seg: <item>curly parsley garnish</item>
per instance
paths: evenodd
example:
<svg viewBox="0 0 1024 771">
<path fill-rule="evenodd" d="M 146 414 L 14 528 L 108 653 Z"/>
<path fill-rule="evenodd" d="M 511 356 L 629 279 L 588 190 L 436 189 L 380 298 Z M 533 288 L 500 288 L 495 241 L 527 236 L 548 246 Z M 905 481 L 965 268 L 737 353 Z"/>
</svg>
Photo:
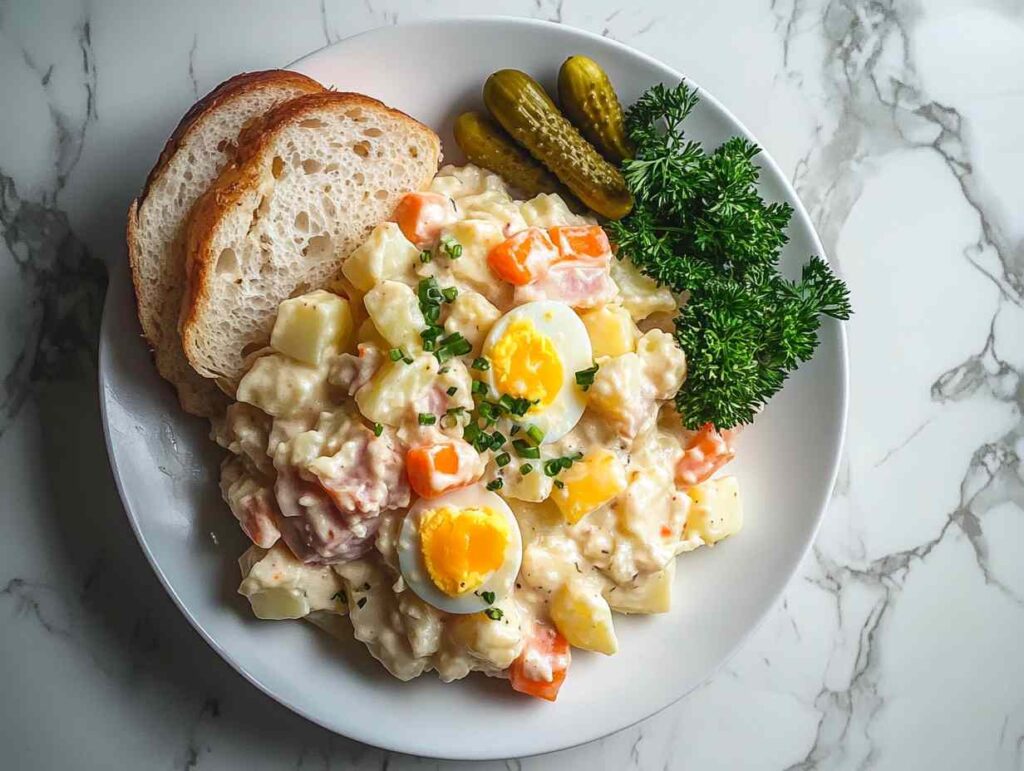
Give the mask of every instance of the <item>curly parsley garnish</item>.
<svg viewBox="0 0 1024 771">
<path fill-rule="evenodd" d="M 684 135 L 682 123 L 698 102 L 697 93 L 682 83 L 671 89 L 659 84 L 648 90 L 626 113 L 627 132 L 636 149 L 635 158 L 623 162 L 623 174 L 636 202 L 629 216 L 606 226 L 619 249 L 618 258 L 628 256 L 642 272 L 677 293 L 689 293 L 676 321 L 675 337 L 688 356 L 687 384 L 675 396 L 686 427 L 697 428 L 709 421 L 720 429 L 751 422 L 758 409 L 781 388 L 788 374 L 815 352 L 821 315 L 847 320 L 851 312 L 848 289 L 820 257 L 811 257 L 797 282 L 782 277 L 777 264 L 793 209 L 784 203 L 765 203 L 755 187 L 760 173 L 754 159 L 761 149 L 742 137 L 733 137 L 710 153 Z"/>
</svg>

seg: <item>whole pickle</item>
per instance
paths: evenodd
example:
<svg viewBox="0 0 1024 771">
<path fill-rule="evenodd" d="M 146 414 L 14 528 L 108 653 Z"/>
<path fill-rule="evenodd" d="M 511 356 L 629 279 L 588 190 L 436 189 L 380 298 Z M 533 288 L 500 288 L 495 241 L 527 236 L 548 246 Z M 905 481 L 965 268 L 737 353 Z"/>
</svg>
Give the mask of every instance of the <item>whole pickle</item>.
<svg viewBox="0 0 1024 771">
<path fill-rule="evenodd" d="M 598 214 L 610 219 L 618 219 L 629 213 L 633 204 L 632 197 L 620 172 L 600 155 L 559 111 L 542 87 L 527 74 L 514 70 L 501 70 L 491 75 L 485 83 L 483 97 L 488 110 L 507 132 L 550 170 L 588 207 Z"/>
<path fill-rule="evenodd" d="M 581 132 L 607 159 L 616 164 L 632 157 L 633 151 L 626 134 L 621 104 L 607 75 L 598 63 L 586 56 L 575 55 L 568 58 L 560 68 L 558 79 L 558 91 L 561 108 L 567 117 Z"/>
</svg>

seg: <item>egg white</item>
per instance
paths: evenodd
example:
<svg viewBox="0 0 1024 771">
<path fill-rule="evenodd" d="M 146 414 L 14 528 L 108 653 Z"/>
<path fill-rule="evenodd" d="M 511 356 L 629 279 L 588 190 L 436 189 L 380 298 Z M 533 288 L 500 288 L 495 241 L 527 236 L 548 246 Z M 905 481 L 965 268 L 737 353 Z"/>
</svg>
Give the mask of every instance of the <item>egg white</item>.
<svg viewBox="0 0 1024 771">
<path fill-rule="evenodd" d="M 554 442 L 561 438 L 579 422 L 587 403 L 587 396 L 575 381 L 575 372 L 591 367 L 593 363 L 592 345 L 585 326 L 577 314 L 567 304 L 546 300 L 527 303 L 516 307 L 495 322 L 488 334 L 483 345 L 483 355 L 490 360 L 493 348 L 500 340 L 513 322 L 521 318 L 529 320 L 540 333 L 550 338 L 558 354 L 563 370 L 563 382 L 556 397 L 546 408 L 534 407 L 520 420 L 524 424 L 534 424 L 544 432 L 544 443 Z M 485 373 L 487 383 L 492 390 L 502 396 L 496 384 L 496 378 L 493 367 Z"/>
<path fill-rule="evenodd" d="M 431 499 L 420 499 L 409 509 L 400 531 L 397 548 L 400 570 L 406 582 L 416 595 L 429 604 L 447 613 L 466 614 L 480 612 L 492 606 L 480 596 L 485 592 L 494 592 L 496 603 L 511 592 L 520 569 L 522 557 L 522 538 L 515 515 L 503 499 L 478 484 L 462 488 Z M 458 509 L 472 507 L 489 509 L 505 517 L 509 527 L 509 541 L 506 547 L 503 564 L 488 577 L 479 588 L 453 598 L 436 587 L 430 577 L 423 558 L 420 537 L 420 527 L 424 513 L 443 507 Z"/>
</svg>

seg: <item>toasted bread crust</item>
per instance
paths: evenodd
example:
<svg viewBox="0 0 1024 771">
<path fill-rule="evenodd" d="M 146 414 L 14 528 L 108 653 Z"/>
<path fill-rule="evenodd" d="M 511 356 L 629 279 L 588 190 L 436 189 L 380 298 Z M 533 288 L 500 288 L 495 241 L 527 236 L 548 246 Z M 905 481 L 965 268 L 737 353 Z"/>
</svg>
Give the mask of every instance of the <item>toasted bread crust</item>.
<svg viewBox="0 0 1024 771">
<path fill-rule="evenodd" d="M 226 80 L 191 106 L 179 122 L 165 144 L 155 165 L 149 174 L 138 201 L 140 206 L 145 199 L 153 183 L 163 171 L 173 155 L 187 138 L 201 117 L 209 111 L 247 91 L 261 89 L 265 84 L 288 82 L 298 88 L 304 88 L 313 93 L 325 90 L 321 84 L 305 75 L 287 70 L 275 69 L 242 73 Z"/>
<path fill-rule="evenodd" d="M 209 288 L 216 268 L 216 257 L 213 253 L 213 230 L 225 213 L 241 203 L 245 196 L 258 194 L 265 165 L 264 154 L 272 148 L 277 132 L 284 126 L 323 109 L 357 106 L 384 111 L 407 122 L 410 129 L 431 136 L 440 154 L 440 140 L 431 129 L 408 115 L 366 95 L 349 92 L 324 91 L 298 97 L 273 109 L 257 124 L 242 132 L 235 161 L 226 167 L 212 186 L 195 204 L 188 227 L 186 244 L 186 289 L 182 311 L 182 337 L 186 356 L 192 360 L 191 352 L 196 343 L 196 325 L 211 300 Z"/>
</svg>

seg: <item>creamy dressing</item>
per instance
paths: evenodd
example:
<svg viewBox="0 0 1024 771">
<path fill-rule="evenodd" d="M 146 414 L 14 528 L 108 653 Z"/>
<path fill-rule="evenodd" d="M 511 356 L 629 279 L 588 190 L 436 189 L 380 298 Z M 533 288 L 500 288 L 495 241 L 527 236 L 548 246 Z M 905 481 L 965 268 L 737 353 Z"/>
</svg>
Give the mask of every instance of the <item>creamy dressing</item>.
<svg viewBox="0 0 1024 771">
<path fill-rule="evenodd" d="M 214 427 L 213 437 L 234 455 L 225 472 L 232 510 L 246 511 L 240 500 L 282 500 L 283 522 L 304 522 L 302 556 L 313 564 L 285 560 L 283 541 L 243 562 L 243 593 L 266 613 L 313 613 L 311 620 L 335 634 L 353 633 L 394 676 L 405 681 L 432 669 L 446 682 L 476 671 L 501 677 L 525 647 L 527 633 L 537 621 L 551 623 L 551 599 L 570 582 L 593 589 L 590 606 L 605 605 L 624 613 L 658 613 L 669 609 L 675 555 L 705 543 L 699 532 L 685 530 L 692 501 L 675 483 L 675 470 L 688 437 L 667 402 L 685 379 L 685 358 L 670 335 L 655 326 L 643 333 L 634 327 L 635 350 L 601 358 L 582 420 L 560 440 L 544 446 L 544 459 L 608 449 L 624 472 L 625 489 L 571 525 L 552 500 L 553 480 L 539 469 L 523 475 L 520 458 L 500 468 L 492 451 L 481 452 L 482 484 L 502 479 L 500 493 L 516 515 L 522 535 L 522 566 L 511 593 L 493 604 L 500 616 L 447 614 L 421 600 L 403 581 L 397 555 L 398 535 L 410 498 L 403 470 L 405 448 L 463 434 L 464 415 L 423 426 L 418 414 L 443 415 L 447 407 L 473 408 L 468 366 L 497 319 L 528 295 L 495 278 L 485 262 L 489 249 L 523 227 L 589 224 L 594 220 L 573 214 L 557 195 L 540 195 L 528 202 L 514 201 L 499 177 L 474 167 L 444 168 L 429 189 L 452 198 L 455 216 L 443 231 L 462 244 L 461 258 L 423 261 L 392 223 L 379 227 L 344 267 L 355 303 L 361 296 L 380 327 L 345 351 L 329 349 L 318 366 L 303 364 L 276 352 L 257 357 L 238 387 L 237 401 Z M 474 348 L 472 354 L 440 364 L 421 349 L 417 329 L 424 321 L 413 296 L 418 280 L 430 276 L 459 293 L 440 319 L 447 333 L 460 332 Z M 590 306 L 621 302 L 633 324 L 675 308 L 675 297 L 614 259 L 611 273 Z M 522 663 L 529 678 L 549 683 L 559 663 L 530 649 Z M 410 362 L 391 360 L 379 336 L 399 341 Z M 325 500 L 347 512 L 343 535 Z M 350 624 L 339 624 L 329 615 L 347 611 Z M 358 555 L 338 563 L 330 554 Z M 281 607 L 266 604 L 269 591 Z"/>
</svg>

